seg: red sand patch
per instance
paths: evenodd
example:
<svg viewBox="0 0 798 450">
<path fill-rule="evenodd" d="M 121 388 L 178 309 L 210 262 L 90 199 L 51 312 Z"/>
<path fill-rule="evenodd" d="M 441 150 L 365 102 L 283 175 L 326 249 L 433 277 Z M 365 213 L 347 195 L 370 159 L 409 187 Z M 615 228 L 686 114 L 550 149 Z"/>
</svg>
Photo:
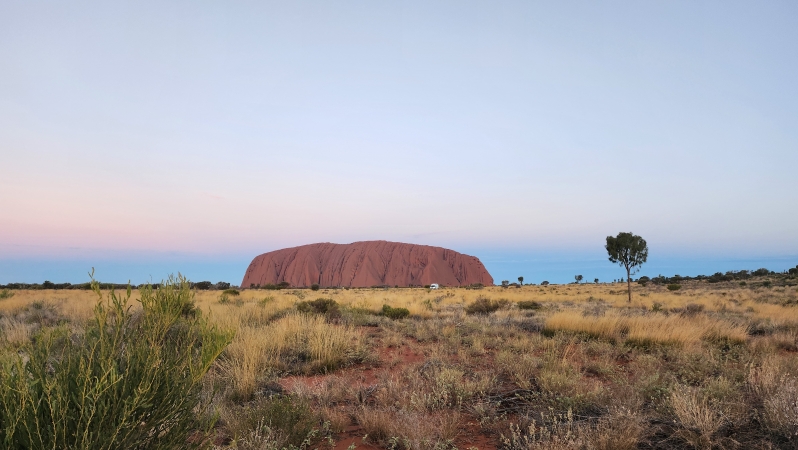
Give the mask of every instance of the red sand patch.
<svg viewBox="0 0 798 450">
<path fill-rule="evenodd" d="M 332 448 L 335 450 L 347 450 L 353 443 L 357 449 L 376 450 L 380 448 L 363 442 L 363 438 L 364 434 L 359 426 L 350 426 L 347 430 L 335 437 L 336 445 Z"/>
<path fill-rule="evenodd" d="M 408 365 L 422 364 L 426 359 L 424 353 L 415 345 L 404 344 L 398 347 L 389 348 L 377 346 L 374 351 L 379 355 L 380 365 L 376 367 L 370 366 L 356 366 L 339 370 L 332 374 L 305 376 L 289 376 L 278 381 L 285 391 L 291 391 L 297 388 L 300 384 L 304 387 L 312 389 L 326 382 L 330 377 L 334 376 L 346 379 L 353 386 L 373 386 L 379 384 L 380 377 L 389 376 L 399 372 Z M 461 448 L 476 448 L 480 450 L 494 450 L 498 448 L 498 444 L 495 439 L 485 434 L 479 425 L 475 420 L 470 420 L 462 424 L 462 435 L 456 439 L 457 446 Z M 359 425 L 352 424 L 345 431 L 333 437 L 336 443 L 334 450 L 347 450 L 353 443 L 357 449 L 369 450 L 381 448 L 364 442 L 363 438 L 366 434 Z M 378 335 L 372 335 L 373 339 Z"/>
<path fill-rule="evenodd" d="M 463 437 L 459 437 L 455 441 L 458 448 L 476 448 L 480 450 L 496 450 L 498 447 L 494 439 L 484 434 L 483 433 L 479 424 L 474 421 L 470 421 L 464 424 Z"/>
</svg>

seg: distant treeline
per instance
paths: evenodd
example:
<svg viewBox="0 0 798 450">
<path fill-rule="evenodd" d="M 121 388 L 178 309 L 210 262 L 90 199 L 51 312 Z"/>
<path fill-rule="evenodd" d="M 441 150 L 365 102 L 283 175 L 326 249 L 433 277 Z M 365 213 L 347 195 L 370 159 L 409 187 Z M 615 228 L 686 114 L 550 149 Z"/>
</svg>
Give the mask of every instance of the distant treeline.
<svg viewBox="0 0 798 450">
<path fill-rule="evenodd" d="M 4 285 L 0 285 L 0 289 L 39 290 L 47 289 L 62 290 L 91 290 L 91 283 L 85 283 L 76 284 L 66 283 L 54 283 L 47 280 L 42 283 L 11 283 Z M 190 283 L 191 288 L 202 290 L 225 290 L 231 288 L 231 284 L 227 282 L 223 282 L 213 283 L 209 281 L 201 281 L 199 282 Z M 127 289 L 128 284 L 105 283 L 99 283 L 100 289 L 107 290 L 111 289 L 120 290 Z M 139 285 L 131 284 L 131 289 L 137 289 L 149 285 L 145 283 Z M 160 288 L 160 283 L 150 284 L 155 289 Z"/>
<path fill-rule="evenodd" d="M 660 276 L 654 277 L 643 276 L 637 279 L 637 282 L 643 284 L 650 282 L 656 284 L 676 284 L 687 281 L 706 281 L 710 283 L 716 283 L 730 281 L 744 281 L 754 277 L 773 276 L 794 276 L 798 275 L 798 266 L 779 273 L 763 268 L 751 271 L 747 270 L 731 271 L 727 271 L 726 273 L 718 272 L 712 275 L 698 275 L 693 277 L 676 275 L 669 277 Z"/>
</svg>

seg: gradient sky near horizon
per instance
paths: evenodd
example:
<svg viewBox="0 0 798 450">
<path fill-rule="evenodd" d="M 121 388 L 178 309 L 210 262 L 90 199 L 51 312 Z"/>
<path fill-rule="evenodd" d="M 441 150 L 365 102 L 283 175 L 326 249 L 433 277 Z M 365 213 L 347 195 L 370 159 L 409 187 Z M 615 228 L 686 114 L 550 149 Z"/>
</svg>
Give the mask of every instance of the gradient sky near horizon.
<svg viewBox="0 0 798 450">
<path fill-rule="evenodd" d="M 778 271 L 798 265 L 798 2 L 719 2 L 462 2 L 38 2 L 0 2 L 0 282 L 85 281 L 92 265 L 104 281 L 148 281 L 180 270 L 195 279 L 239 281 L 251 258 L 263 252 L 308 243 L 381 239 L 442 246 L 480 256 L 495 279 L 570 281 L 575 273 L 609 279 L 623 274 L 604 257 L 604 237 L 628 230 L 647 238 L 651 257 L 641 274 L 691 274 L 766 266 Z"/>
</svg>

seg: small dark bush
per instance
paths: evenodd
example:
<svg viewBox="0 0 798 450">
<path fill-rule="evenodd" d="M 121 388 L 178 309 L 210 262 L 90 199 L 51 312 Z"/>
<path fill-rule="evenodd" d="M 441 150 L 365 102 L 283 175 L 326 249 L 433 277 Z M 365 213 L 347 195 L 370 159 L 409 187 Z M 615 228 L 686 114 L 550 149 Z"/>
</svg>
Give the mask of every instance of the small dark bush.
<svg viewBox="0 0 798 450">
<path fill-rule="evenodd" d="M 382 309 L 382 315 L 383 315 L 393 320 L 402 319 L 408 317 L 410 313 L 408 309 L 399 307 L 400 308 L 394 308 L 386 304 Z"/>
<path fill-rule="evenodd" d="M 6 299 L 14 296 L 14 292 L 12 292 L 7 289 L 2 289 L 4 290 L 0 291 L 0 299 Z"/>
<path fill-rule="evenodd" d="M 318 291 L 320 288 L 319 284 L 315 284 L 315 283 L 310 286 L 310 289 L 314 291 Z"/>
<path fill-rule="evenodd" d="M 235 410 L 233 415 L 234 419 L 227 424 L 227 428 L 236 440 L 249 438 L 252 433 L 272 435 L 277 439 L 270 448 L 305 448 L 301 445 L 314 435 L 314 429 L 318 421 L 307 402 L 300 398 L 281 395 L 273 395 L 273 396 L 257 400 Z"/>
<path fill-rule="evenodd" d="M 290 283 L 284 281 L 277 284 L 273 284 L 269 283 L 261 286 L 256 286 L 252 285 L 255 287 L 264 289 L 269 290 L 277 290 L 286 289 L 290 287 Z"/>
<path fill-rule="evenodd" d="M 209 290 L 214 285 L 209 281 L 200 281 L 202 282 L 197 282 L 192 284 L 192 287 L 199 290 Z"/>
<path fill-rule="evenodd" d="M 304 313 L 313 313 L 326 315 L 330 317 L 336 317 L 340 316 L 339 306 L 336 301 L 330 298 L 318 298 L 312 301 L 302 301 L 297 303 L 297 311 Z"/>
<path fill-rule="evenodd" d="M 542 281 L 541 284 L 541 286 L 546 286 L 550 284 L 548 281 Z"/>
<path fill-rule="evenodd" d="M 675 291 L 680 289 L 681 287 L 681 285 L 677 284 L 670 284 L 666 286 L 669 291 Z"/>
<path fill-rule="evenodd" d="M 240 294 L 240 292 L 236 289 L 225 289 L 222 293 L 230 296 L 239 296 Z"/>
<path fill-rule="evenodd" d="M 230 289 L 231 285 L 229 282 L 221 282 L 221 281 L 216 284 L 216 289 L 221 290 L 223 290 Z"/>
<path fill-rule="evenodd" d="M 509 301 L 505 299 L 497 300 L 499 301 L 488 299 L 490 298 L 479 296 L 476 301 L 465 308 L 466 314 L 483 314 L 485 315 L 494 312 L 502 307 L 507 305 Z"/>
<path fill-rule="evenodd" d="M 537 310 L 542 308 L 541 304 L 535 301 L 519 301 L 517 304 L 519 309 L 526 310 Z"/>
<path fill-rule="evenodd" d="M 704 305 L 703 305 L 691 303 L 686 305 L 685 306 L 683 312 L 682 310 L 682 315 L 687 316 L 694 316 L 700 313 L 704 310 Z"/>
</svg>

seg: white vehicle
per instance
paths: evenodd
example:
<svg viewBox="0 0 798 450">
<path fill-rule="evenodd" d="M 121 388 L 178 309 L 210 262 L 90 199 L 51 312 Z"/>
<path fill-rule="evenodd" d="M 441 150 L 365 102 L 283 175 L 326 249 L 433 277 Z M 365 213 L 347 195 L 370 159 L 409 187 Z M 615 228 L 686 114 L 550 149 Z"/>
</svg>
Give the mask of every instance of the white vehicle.
<svg viewBox="0 0 798 450">
<path fill-rule="evenodd" d="M 430 289 L 438 289 L 439 287 L 440 286 L 436 283 L 432 283 L 434 284 L 430 284 Z"/>
</svg>

